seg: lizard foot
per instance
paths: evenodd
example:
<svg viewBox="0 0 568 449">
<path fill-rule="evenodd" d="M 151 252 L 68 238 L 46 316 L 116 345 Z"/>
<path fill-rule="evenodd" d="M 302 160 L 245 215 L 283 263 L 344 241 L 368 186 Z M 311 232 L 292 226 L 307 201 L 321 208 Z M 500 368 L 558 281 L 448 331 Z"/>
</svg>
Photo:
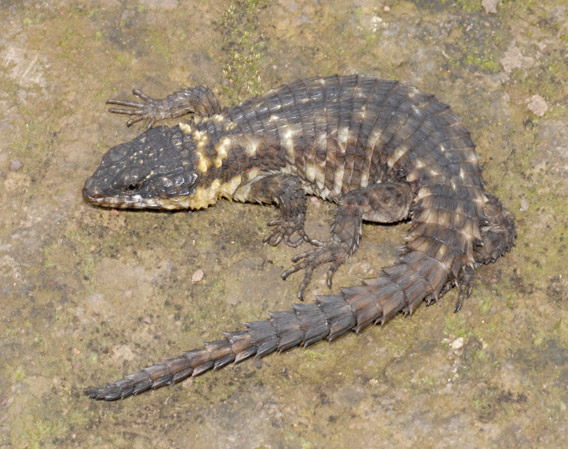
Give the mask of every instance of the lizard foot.
<svg viewBox="0 0 568 449">
<path fill-rule="evenodd" d="M 125 107 L 131 109 L 117 108 L 110 108 L 108 112 L 133 116 L 133 118 L 129 119 L 126 125 L 129 127 L 135 123 L 145 120 L 149 120 L 147 127 L 149 130 L 156 122 L 168 117 L 166 111 L 167 107 L 164 100 L 155 99 L 147 95 L 142 91 L 138 89 L 134 89 L 131 93 L 142 100 L 142 102 L 129 101 L 116 99 L 110 99 L 105 102 L 108 104 Z"/>
<path fill-rule="evenodd" d="M 285 280 L 292 274 L 301 270 L 305 270 L 304 278 L 301 284 L 297 295 L 300 300 L 303 300 L 305 290 L 311 281 L 314 269 L 320 265 L 326 264 L 330 264 L 327 274 L 327 285 L 331 289 L 333 276 L 337 270 L 347 259 L 349 255 L 344 246 L 337 243 L 328 243 L 313 250 L 296 255 L 293 259 L 295 265 L 282 273 L 281 277 Z"/>
<path fill-rule="evenodd" d="M 473 289 L 474 277 L 474 269 L 468 266 L 464 266 L 461 271 L 458 282 L 458 297 L 454 311 L 455 314 L 460 311 L 463 305 L 464 300 L 470 297 Z"/>
<path fill-rule="evenodd" d="M 272 246 L 276 246 L 284 240 L 287 245 L 294 248 L 299 246 L 303 241 L 317 247 L 323 246 L 323 243 L 315 239 L 310 238 L 306 233 L 303 227 L 303 220 L 299 222 L 290 221 L 279 218 L 268 223 L 268 226 L 275 228 L 263 239 L 263 243 L 267 243 Z M 300 236 L 295 240 L 291 240 L 294 233 Z"/>
</svg>

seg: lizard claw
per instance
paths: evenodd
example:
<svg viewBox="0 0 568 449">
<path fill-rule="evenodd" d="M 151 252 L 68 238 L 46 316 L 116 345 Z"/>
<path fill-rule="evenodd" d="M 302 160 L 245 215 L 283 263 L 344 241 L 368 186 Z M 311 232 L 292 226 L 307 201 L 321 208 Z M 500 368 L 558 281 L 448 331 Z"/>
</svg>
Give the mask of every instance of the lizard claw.
<svg viewBox="0 0 568 449">
<path fill-rule="evenodd" d="M 323 264 L 329 263 L 330 267 L 327 272 L 327 284 L 330 289 L 332 286 L 332 280 L 335 273 L 341 264 L 348 258 L 348 254 L 342 246 L 334 243 L 327 244 L 318 246 L 316 249 L 296 255 L 292 260 L 295 264 L 280 275 L 284 281 L 291 275 L 301 270 L 305 270 L 304 277 L 298 292 L 298 299 L 303 300 L 305 290 L 311 281 L 314 269 Z"/>
<path fill-rule="evenodd" d="M 315 239 L 313 239 L 308 236 L 303 228 L 303 223 L 298 223 L 282 220 L 284 219 L 277 219 L 268 223 L 268 226 L 274 227 L 271 233 L 264 237 L 263 242 L 276 247 L 284 238 L 287 245 L 294 248 L 298 247 L 301 243 L 305 242 L 317 247 L 323 246 L 323 243 Z M 299 237 L 295 240 L 291 240 L 294 234 L 298 234 Z"/>
<path fill-rule="evenodd" d="M 147 127 L 148 130 L 158 121 L 167 117 L 163 114 L 162 100 L 155 99 L 147 95 L 139 89 L 133 89 L 132 93 L 134 95 L 142 100 L 142 102 L 131 101 L 116 99 L 110 99 L 106 101 L 106 104 L 121 106 L 124 108 L 110 108 L 108 112 L 119 114 L 134 116 L 125 124 L 129 127 L 135 123 L 145 120 L 149 120 Z"/>
<path fill-rule="evenodd" d="M 458 282 L 458 297 L 454 311 L 455 314 L 460 311 L 463 305 L 464 300 L 470 297 L 472 293 L 473 287 L 474 273 L 473 269 L 467 266 L 464 266 L 461 271 L 460 276 Z"/>
</svg>

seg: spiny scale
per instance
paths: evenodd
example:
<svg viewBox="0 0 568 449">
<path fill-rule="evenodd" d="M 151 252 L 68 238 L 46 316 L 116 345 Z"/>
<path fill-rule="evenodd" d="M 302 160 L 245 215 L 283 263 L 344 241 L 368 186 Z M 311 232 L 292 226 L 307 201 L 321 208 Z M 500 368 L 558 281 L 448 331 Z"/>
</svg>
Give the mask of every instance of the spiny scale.
<svg viewBox="0 0 568 449">
<path fill-rule="evenodd" d="M 359 246 L 362 220 L 387 224 L 411 218 L 412 224 L 403 255 L 390 267 L 382 269 L 376 278 L 365 280 L 362 285 L 341 289 L 337 295 L 318 296 L 315 303 L 294 305 L 292 311 L 271 313 L 269 320 L 247 323 L 244 330 L 226 333 L 224 338 L 101 387 L 89 387 L 84 392 L 93 399 L 115 400 L 172 383 L 243 360 L 314 343 L 326 337 L 329 341 L 351 330 L 358 332 L 371 323 L 384 323 L 399 312 L 411 313 L 424 301 L 433 302 L 455 285 L 460 285 L 457 310 L 471 290 L 474 268 L 494 261 L 512 247 L 516 236 L 513 218 L 484 187 L 474 145 L 466 128 L 448 106 L 431 96 L 397 82 L 355 75 L 305 79 L 286 85 L 233 107 L 222 110 L 212 91 L 203 87 L 183 90 L 157 101 L 135 90 L 142 103 L 111 99 L 109 103 L 125 107 L 110 111 L 149 120 L 150 125 L 162 119 L 193 112 L 193 119 L 170 128 L 160 127 L 150 129 L 132 141 L 111 148 L 97 170 L 85 184 L 85 199 L 100 206 L 125 208 L 202 209 L 214 204 L 221 197 L 235 200 L 276 204 L 281 212 L 265 242 L 274 245 L 284 242 L 295 247 L 302 241 L 313 244 L 315 248 L 294 258 L 297 264 L 283 274 L 284 278 L 304 269 L 299 298 L 311 279 L 313 270 L 320 265 L 329 265 L 328 280 Z M 303 230 L 306 207 L 306 193 L 336 202 L 339 207 L 326 244 L 310 239 Z"/>
</svg>

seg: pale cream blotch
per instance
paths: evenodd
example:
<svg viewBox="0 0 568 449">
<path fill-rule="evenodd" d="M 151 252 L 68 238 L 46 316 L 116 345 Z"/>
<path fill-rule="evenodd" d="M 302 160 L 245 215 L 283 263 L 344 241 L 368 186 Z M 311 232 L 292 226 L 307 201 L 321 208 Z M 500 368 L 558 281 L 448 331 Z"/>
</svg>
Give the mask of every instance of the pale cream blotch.
<svg viewBox="0 0 568 449">
<path fill-rule="evenodd" d="M 180 122 L 178 125 L 184 134 L 191 135 L 193 134 L 194 130 L 194 129 L 189 123 L 185 122 Z"/>
<path fill-rule="evenodd" d="M 232 121 L 226 125 L 225 130 L 229 131 L 233 131 L 237 126 L 237 123 Z"/>
<path fill-rule="evenodd" d="M 420 172 L 425 166 L 424 162 L 421 159 L 417 158 L 413 161 L 415 167 L 414 167 L 413 171 L 408 174 L 406 178 L 407 182 L 412 182 L 416 180 L 417 179 Z"/>
<path fill-rule="evenodd" d="M 334 184 L 332 190 L 333 195 L 337 195 L 341 193 L 343 185 L 343 180 L 345 168 L 343 163 L 342 165 L 337 166 L 334 175 Z"/>
<path fill-rule="evenodd" d="M 192 209 L 202 209 L 207 207 L 216 203 L 218 199 L 222 197 L 231 199 L 241 183 L 241 176 L 237 175 L 224 184 L 220 179 L 214 179 L 208 187 L 197 187 L 194 192 L 189 198 L 189 207 Z"/>
<path fill-rule="evenodd" d="M 366 149 L 366 162 L 364 165 L 363 170 L 361 174 L 361 186 L 366 187 L 369 182 L 370 171 L 372 167 L 372 162 L 374 153 L 377 142 L 380 138 L 382 134 L 382 129 L 379 127 L 375 127 L 370 133 L 367 140 Z"/>
<path fill-rule="evenodd" d="M 214 161 L 214 166 L 219 169 L 222 165 L 224 160 L 227 156 L 232 146 L 232 139 L 226 136 L 221 138 L 215 147 L 216 153 L 216 157 Z"/>
<path fill-rule="evenodd" d="M 318 189 L 322 192 L 325 187 L 325 176 L 326 158 L 318 163 L 315 162 L 309 167 L 311 171 L 309 179 L 313 181 L 314 179 Z M 317 150 L 321 150 L 326 149 L 327 145 L 327 136 L 326 132 L 321 132 L 323 133 L 318 134 L 315 140 L 315 146 Z"/>
<path fill-rule="evenodd" d="M 338 129 L 337 138 L 337 142 L 341 153 L 344 154 L 346 150 L 346 146 L 349 139 L 349 134 L 350 130 L 348 126 L 344 126 Z"/>
<path fill-rule="evenodd" d="M 258 138 L 246 135 L 242 137 L 245 139 L 244 145 L 245 151 L 248 156 L 251 157 L 255 156 L 257 151 L 262 141 Z"/>
<path fill-rule="evenodd" d="M 306 179 L 310 182 L 314 182 L 315 181 L 316 173 L 316 167 L 315 163 L 311 162 L 309 162 L 305 167 L 305 175 Z"/>
<path fill-rule="evenodd" d="M 178 125 L 184 134 L 191 135 L 196 146 L 196 151 L 195 153 L 198 159 L 197 166 L 197 170 L 202 174 L 206 173 L 209 167 L 211 167 L 212 163 L 207 157 L 205 150 L 205 148 L 209 141 L 209 137 L 206 131 L 200 131 L 195 128 L 191 123 L 184 122 L 180 122 Z"/>
<path fill-rule="evenodd" d="M 395 165 L 398 160 L 402 157 L 409 151 L 408 147 L 404 146 L 400 145 L 387 160 L 387 165 L 391 168 Z"/>
<path fill-rule="evenodd" d="M 195 153 L 198 158 L 198 162 L 197 169 L 202 173 L 207 173 L 208 168 L 212 166 L 212 163 L 207 156 L 206 151 L 206 147 L 209 141 L 209 137 L 206 131 L 195 130 L 193 134 L 194 143 L 196 144 L 196 149 Z"/>
<path fill-rule="evenodd" d="M 248 201 L 255 201 L 250 195 L 251 188 L 254 183 L 259 181 L 263 177 L 260 173 L 260 169 L 256 168 L 252 168 L 252 169 L 246 172 L 242 177 L 241 183 L 237 186 L 231 198 L 235 201 L 245 202 Z"/>
<path fill-rule="evenodd" d="M 301 133 L 301 125 L 295 124 L 285 124 L 280 121 L 277 121 L 277 126 L 282 146 L 286 149 L 286 153 L 288 160 L 289 164 L 295 164 L 294 137 Z"/>
</svg>

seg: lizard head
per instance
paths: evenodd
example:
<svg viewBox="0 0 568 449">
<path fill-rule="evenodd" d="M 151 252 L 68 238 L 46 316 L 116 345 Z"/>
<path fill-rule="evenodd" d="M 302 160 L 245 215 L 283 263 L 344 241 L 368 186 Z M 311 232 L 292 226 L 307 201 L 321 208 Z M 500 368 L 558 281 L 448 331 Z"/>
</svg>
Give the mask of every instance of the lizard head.
<svg viewBox="0 0 568 449">
<path fill-rule="evenodd" d="M 194 150 L 190 135 L 186 136 L 178 127 L 170 128 L 162 126 L 150 129 L 129 142 L 112 147 L 104 156 L 95 173 L 87 180 L 83 189 L 83 195 L 86 200 L 99 206 L 116 208 L 147 209 L 181 209 L 189 207 L 190 199 L 195 190 L 198 174 L 194 167 Z"/>
</svg>

